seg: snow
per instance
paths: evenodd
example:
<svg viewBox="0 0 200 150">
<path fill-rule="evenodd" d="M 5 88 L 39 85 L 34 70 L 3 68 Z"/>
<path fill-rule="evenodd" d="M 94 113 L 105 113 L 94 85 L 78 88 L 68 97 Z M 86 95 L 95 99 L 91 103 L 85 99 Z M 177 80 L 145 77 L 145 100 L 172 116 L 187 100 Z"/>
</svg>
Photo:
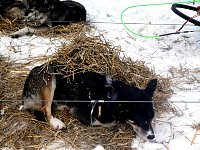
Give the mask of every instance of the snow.
<svg viewBox="0 0 200 150">
<path fill-rule="evenodd" d="M 49 55 L 55 52 L 57 47 L 61 46 L 61 42 L 57 39 L 39 38 L 35 36 L 30 36 L 32 37 L 26 36 L 16 39 L 11 39 L 10 37 L 2 36 L 0 38 L 1 47 L 0 48 L 0 55 L 6 56 L 7 57 L 14 61 L 24 63 L 22 62 L 26 62 L 27 58 L 33 58 L 37 56 Z"/>
<path fill-rule="evenodd" d="M 156 137 L 156 140 L 152 141 L 146 141 L 138 137 L 133 142 L 132 147 L 141 150 L 200 150 L 200 131 L 199 131 L 191 127 L 200 122 L 199 112 L 200 108 L 200 47 L 199 32 L 195 32 L 184 34 L 171 35 L 158 38 L 144 38 L 136 36 L 127 31 L 122 24 L 113 24 L 109 22 L 121 23 L 120 15 L 124 9 L 130 6 L 144 4 L 169 2 L 169 0 L 153 0 L 155 1 L 144 0 L 76 0 L 85 6 L 87 11 L 88 19 L 96 28 L 99 34 L 103 34 L 107 39 L 113 42 L 116 46 L 120 45 L 123 51 L 134 60 L 139 60 L 144 61 L 150 68 L 154 68 L 157 74 L 166 77 L 170 77 L 172 80 L 172 88 L 174 93 L 169 100 L 177 110 L 177 114 L 169 113 L 160 114 L 154 121 L 154 129 Z M 165 5 L 142 7 L 135 7 L 124 12 L 124 22 L 145 23 L 143 24 L 127 24 L 128 28 L 132 31 L 141 33 L 144 35 L 156 35 L 174 32 L 181 27 L 181 26 L 185 21 L 172 12 L 170 3 Z M 0 55 L 8 56 L 12 60 L 22 62 L 29 58 L 45 55 L 49 55 L 55 52 L 62 43 L 57 39 L 51 39 L 34 36 L 27 36 L 17 39 L 11 39 L 10 37 L 2 36 L 0 38 Z M 181 30 L 199 30 L 199 28 L 189 23 Z M 150 22 L 153 24 L 169 24 L 167 25 L 146 25 Z M 104 149 L 98 145 L 95 149 L 96 150 Z M 195 15 L 194 12 L 187 11 L 188 14 Z M 106 23 L 94 23 L 96 22 L 108 22 Z M 176 2 L 175 0 L 170 2 Z"/>
</svg>

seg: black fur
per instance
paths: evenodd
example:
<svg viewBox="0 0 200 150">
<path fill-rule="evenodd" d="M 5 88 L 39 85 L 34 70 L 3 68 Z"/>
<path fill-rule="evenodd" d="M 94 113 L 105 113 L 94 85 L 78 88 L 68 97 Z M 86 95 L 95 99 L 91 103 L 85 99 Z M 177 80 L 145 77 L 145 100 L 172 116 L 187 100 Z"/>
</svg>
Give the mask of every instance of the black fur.
<svg viewBox="0 0 200 150">
<path fill-rule="evenodd" d="M 52 26 L 64 24 L 68 24 L 72 22 L 75 22 L 86 21 L 86 11 L 85 7 L 81 4 L 77 2 L 68 0 L 67 1 L 53 0 L 27 0 L 30 7 L 31 8 L 40 12 L 38 13 L 44 13 L 48 16 L 48 20 L 46 21 L 50 21 L 47 23 L 51 23 Z"/>
<path fill-rule="evenodd" d="M 95 119 L 104 124 L 109 123 L 114 121 L 119 122 L 127 122 L 125 121 L 130 120 L 146 131 L 151 130 L 151 122 L 154 116 L 154 110 L 152 102 L 152 97 L 157 85 L 157 79 L 151 80 L 147 86 L 144 90 L 122 82 L 121 81 L 113 80 L 112 83 L 108 83 L 106 79 L 106 75 L 102 75 L 98 73 L 92 72 L 83 72 L 85 73 L 78 74 L 74 76 L 74 79 L 67 79 L 62 76 L 57 76 L 56 79 L 57 83 L 56 88 L 54 95 L 54 100 L 66 100 L 66 104 L 66 105 L 75 110 L 71 113 L 79 120 L 85 124 L 91 124 Z M 88 101 L 92 100 L 104 100 L 104 103 L 98 102 L 94 105 L 94 103 L 88 102 Z M 91 112 L 93 106 L 94 106 L 94 110 L 91 121 Z M 101 107 L 101 115 L 99 116 L 98 108 Z M 87 101 L 87 102 L 76 102 L 76 100 L 79 101 Z M 67 102 L 67 100 L 71 100 L 75 102 Z M 145 100 L 147 102 L 141 102 Z"/>
<path fill-rule="evenodd" d="M 140 89 L 131 85 L 122 82 L 117 80 L 112 80 L 109 76 L 102 74 L 94 72 L 88 71 L 76 74 L 68 78 L 60 74 L 56 71 L 59 67 L 49 65 L 48 69 L 43 65 L 38 67 L 33 68 L 26 80 L 23 91 L 22 98 L 24 101 L 24 105 L 25 109 L 33 109 L 41 111 L 42 107 L 46 108 L 44 103 L 45 101 L 54 102 L 58 104 L 66 105 L 70 113 L 81 122 L 88 125 L 95 124 L 95 123 L 102 124 L 110 123 L 115 122 L 121 122 L 123 123 L 128 121 L 137 125 L 141 130 L 147 138 L 152 139 L 155 137 L 152 129 L 151 122 L 154 116 L 154 110 L 152 101 L 152 97 L 157 85 L 157 79 L 150 80 L 145 89 Z M 56 89 L 52 91 L 53 95 L 52 99 L 42 99 L 44 89 Z M 104 102 L 99 102 L 100 100 L 104 100 Z M 52 109 L 52 105 L 51 104 L 49 108 Z M 40 115 L 37 113 L 34 115 Z M 49 114 L 49 118 L 52 116 Z M 48 109 L 45 111 L 48 112 Z M 36 118 L 40 118 L 39 116 Z"/>
<path fill-rule="evenodd" d="M 86 20 L 86 11 L 85 7 L 81 4 L 77 2 L 69 0 L 65 1 L 55 0 L 22 0 L 25 1 L 23 2 L 16 0 L 1 0 L 0 3 L 0 11 L 1 15 L 4 15 L 9 10 L 13 8 L 14 7 L 16 7 L 22 10 L 24 10 L 24 14 L 27 15 L 31 12 L 34 11 L 39 11 L 39 13 L 45 13 L 49 20 L 47 21 L 52 21 L 53 23 L 53 25 L 60 25 L 60 23 L 64 24 L 68 24 L 71 22 L 87 21 Z M 21 16 L 21 18 L 25 17 L 26 16 Z M 12 18 L 10 19 L 14 19 L 16 18 Z M 25 3 L 27 4 L 25 5 L 24 3 Z"/>
</svg>

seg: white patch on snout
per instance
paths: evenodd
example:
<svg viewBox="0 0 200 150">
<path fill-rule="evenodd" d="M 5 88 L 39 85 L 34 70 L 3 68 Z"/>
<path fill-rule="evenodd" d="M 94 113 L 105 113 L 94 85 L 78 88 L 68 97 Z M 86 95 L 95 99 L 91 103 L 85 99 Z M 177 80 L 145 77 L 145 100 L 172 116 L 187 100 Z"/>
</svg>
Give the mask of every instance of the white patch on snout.
<svg viewBox="0 0 200 150">
<path fill-rule="evenodd" d="M 154 135 L 154 133 L 150 130 L 148 131 L 147 132 L 147 136 L 150 135 Z"/>
<path fill-rule="evenodd" d="M 135 130 L 137 135 L 141 138 L 147 140 L 149 140 L 147 137 L 151 135 L 155 135 L 154 134 L 151 130 L 147 131 L 142 130 L 140 127 L 137 127 L 136 130 Z"/>
<path fill-rule="evenodd" d="M 151 136 L 155 135 L 154 134 L 152 130 L 150 129 L 149 131 L 145 131 L 141 128 L 134 124 L 132 123 L 135 123 L 131 120 L 127 120 L 127 124 L 128 123 L 131 125 L 138 136 L 145 141 L 147 140 L 151 140 L 146 137 Z"/>
<path fill-rule="evenodd" d="M 60 130 L 67 127 L 66 126 L 61 120 L 60 120 L 52 116 L 49 122 L 50 124 L 50 126 L 52 126 L 54 130 Z"/>
<path fill-rule="evenodd" d="M 155 136 L 153 132 L 152 133 L 151 128 L 148 132 L 147 130 L 147 136 L 145 137 L 151 136 Z"/>
</svg>

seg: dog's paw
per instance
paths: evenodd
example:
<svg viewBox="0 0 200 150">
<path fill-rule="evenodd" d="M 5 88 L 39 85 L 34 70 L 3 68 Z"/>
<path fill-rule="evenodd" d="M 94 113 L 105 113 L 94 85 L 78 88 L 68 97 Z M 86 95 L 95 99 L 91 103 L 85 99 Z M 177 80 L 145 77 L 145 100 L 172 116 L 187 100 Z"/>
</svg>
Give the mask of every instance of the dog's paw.
<svg viewBox="0 0 200 150">
<path fill-rule="evenodd" d="M 102 145 L 98 145 L 92 150 L 105 150 L 103 146 Z"/>
<path fill-rule="evenodd" d="M 55 130 L 61 130 L 61 129 L 66 127 L 66 125 L 60 120 L 52 116 L 50 120 L 50 124 L 53 128 Z"/>
</svg>

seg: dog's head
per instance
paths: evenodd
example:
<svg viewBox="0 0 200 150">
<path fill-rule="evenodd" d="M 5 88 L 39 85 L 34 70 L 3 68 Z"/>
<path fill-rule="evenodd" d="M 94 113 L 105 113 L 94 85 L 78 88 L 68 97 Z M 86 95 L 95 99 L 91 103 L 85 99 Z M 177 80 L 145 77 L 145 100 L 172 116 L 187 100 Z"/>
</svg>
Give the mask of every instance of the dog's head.
<svg viewBox="0 0 200 150">
<path fill-rule="evenodd" d="M 26 17 L 25 15 L 24 20 L 25 22 L 29 22 L 33 21 L 38 27 L 38 25 L 40 26 L 42 25 L 50 27 L 52 26 L 52 24 L 49 17 L 51 13 L 52 8 L 55 4 L 56 3 L 61 2 L 58 0 L 27 0 L 28 2 L 28 4 L 30 8 L 27 12 L 26 10 Z"/>
<path fill-rule="evenodd" d="M 136 131 L 138 134 L 142 134 L 144 136 L 148 139 L 154 139 L 155 137 L 154 132 L 152 127 L 151 122 L 154 116 L 154 110 L 152 100 L 153 94 L 156 89 L 157 83 L 157 79 L 154 79 L 150 81 L 145 89 L 141 91 L 138 97 L 132 97 L 132 98 L 142 102 L 140 102 L 134 103 L 135 107 L 131 110 L 131 113 L 129 117 L 129 121 L 137 125 Z"/>
</svg>

